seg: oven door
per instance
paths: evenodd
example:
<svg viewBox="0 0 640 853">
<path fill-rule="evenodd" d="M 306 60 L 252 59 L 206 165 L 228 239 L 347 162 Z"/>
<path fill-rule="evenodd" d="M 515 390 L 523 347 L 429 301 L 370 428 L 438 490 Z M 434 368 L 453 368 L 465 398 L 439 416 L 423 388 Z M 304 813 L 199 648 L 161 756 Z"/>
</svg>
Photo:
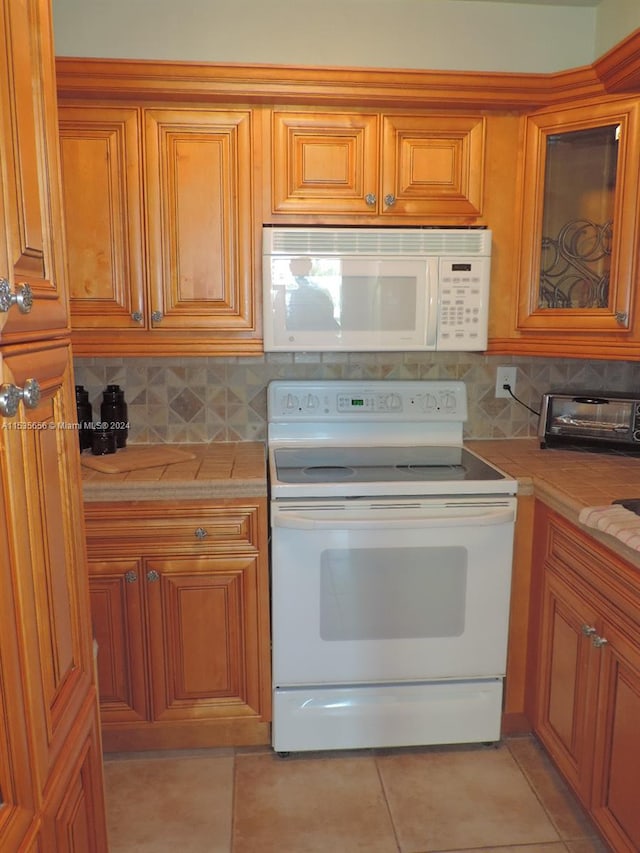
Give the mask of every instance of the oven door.
<svg viewBox="0 0 640 853">
<path fill-rule="evenodd" d="M 502 676 L 505 672 L 513 540 L 516 505 L 515 497 L 441 499 L 361 499 L 341 501 L 275 501 L 271 503 L 272 553 L 273 665 L 274 686 L 345 684 Z"/>
</svg>

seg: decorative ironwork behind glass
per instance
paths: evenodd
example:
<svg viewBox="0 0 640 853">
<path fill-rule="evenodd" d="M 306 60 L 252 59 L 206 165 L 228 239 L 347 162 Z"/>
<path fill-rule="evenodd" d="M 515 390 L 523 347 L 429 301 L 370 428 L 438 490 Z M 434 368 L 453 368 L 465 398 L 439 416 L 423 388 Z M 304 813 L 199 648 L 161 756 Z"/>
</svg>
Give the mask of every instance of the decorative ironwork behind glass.
<svg viewBox="0 0 640 853">
<path fill-rule="evenodd" d="M 543 236 L 542 243 L 539 300 L 539 308 L 606 308 L 608 304 L 609 277 L 612 235 L 612 219 L 600 225 L 582 218 L 565 223 L 556 237 Z"/>
</svg>

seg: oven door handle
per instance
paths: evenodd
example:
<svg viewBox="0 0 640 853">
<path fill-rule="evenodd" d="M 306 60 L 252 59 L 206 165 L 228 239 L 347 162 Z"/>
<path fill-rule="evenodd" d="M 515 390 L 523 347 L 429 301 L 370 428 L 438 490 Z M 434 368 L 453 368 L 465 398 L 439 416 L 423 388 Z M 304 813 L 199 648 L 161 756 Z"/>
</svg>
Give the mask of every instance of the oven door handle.
<svg viewBox="0 0 640 853">
<path fill-rule="evenodd" d="M 466 510 L 459 510 L 452 514 L 442 515 L 435 515 L 427 513 L 423 515 L 411 515 L 403 517 L 385 515 L 374 511 L 370 518 L 364 517 L 350 518 L 337 514 L 330 516 L 323 514 L 321 518 L 316 515 L 296 513 L 291 511 L 272 513 L 272 525 L 281 528 L 306 529 L 330 529 L 335 530 L 358 529 L 397 529 L 434 528 L 462 526 L 486 526 L 513 523 L 515 519 L 515 510 L 510 507 L 497 509 L 487 512 L 474 512 Z"/>
</svg>

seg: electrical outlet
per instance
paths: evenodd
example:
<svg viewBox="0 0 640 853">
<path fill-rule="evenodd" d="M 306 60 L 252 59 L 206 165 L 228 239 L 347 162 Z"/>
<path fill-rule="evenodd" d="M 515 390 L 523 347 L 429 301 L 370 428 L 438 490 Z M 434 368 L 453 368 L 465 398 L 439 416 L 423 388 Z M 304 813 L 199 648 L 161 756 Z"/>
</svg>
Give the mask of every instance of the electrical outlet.
<svg viewBox="0 0 640 853">
<path fill-rule="evenodd" d="M 496 377 L 495 398 L 506 398 L 511 396 L 508 390 L 503 387 L 505 384 L 510 386 L 512 392 L 515 394 L 517 372 L 517 368 L 514 366 L 499 366 L 496 370 Z"/>
</svg>

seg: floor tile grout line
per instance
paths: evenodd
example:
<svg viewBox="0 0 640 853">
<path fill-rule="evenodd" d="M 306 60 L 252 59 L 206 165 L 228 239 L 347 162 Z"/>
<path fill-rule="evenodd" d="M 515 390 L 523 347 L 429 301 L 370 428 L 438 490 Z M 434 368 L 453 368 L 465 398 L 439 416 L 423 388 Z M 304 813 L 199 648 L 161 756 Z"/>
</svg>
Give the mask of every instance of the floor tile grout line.
<svg viewBox="0 0 640 853">
<path fill-rule="evenodd" d="M 373 758 L 376 770 L 384 800 L 388 817 L 396 845 L 397 853 L 401 853 L 401 845 L 396 826 L 393 816 L 387 790 L 384 781 L 379 761 L 381 756 L 374 752 L 372 756 Z"/>
<path fill-rule="evenodd" d="M 563 843 L 566 849 L 569 841 L 589 841 L 595 838 L 600 840 L 594 827 L 590 835 L 583 835 L 577 838 L 567 839 L 562 837 L 557 821 L 545 804 L 544 799 L 538 789 L 532 777 L 529 773 L 524 763 L 519 760 L 517 756 L 509 747 L 510 738 L 505 738 L 505 744 L 509 750 L 510 755 L 518 767 L 523 777 L 541 806 L 554 829 L 557 832 L 559 841 Z M 558 776 L 563 787 L 571 798 L 575 801 L 579 809 L 584 813 L 584 809 L 581 803 L 580 804 L 575 795 L 559 774 L 555 767 L 551 763 L 551 771 Z M 537 738 L 532 734 L 529 738 L 533 743 L 536 748 L 539 748 Z"/>
</svg>

